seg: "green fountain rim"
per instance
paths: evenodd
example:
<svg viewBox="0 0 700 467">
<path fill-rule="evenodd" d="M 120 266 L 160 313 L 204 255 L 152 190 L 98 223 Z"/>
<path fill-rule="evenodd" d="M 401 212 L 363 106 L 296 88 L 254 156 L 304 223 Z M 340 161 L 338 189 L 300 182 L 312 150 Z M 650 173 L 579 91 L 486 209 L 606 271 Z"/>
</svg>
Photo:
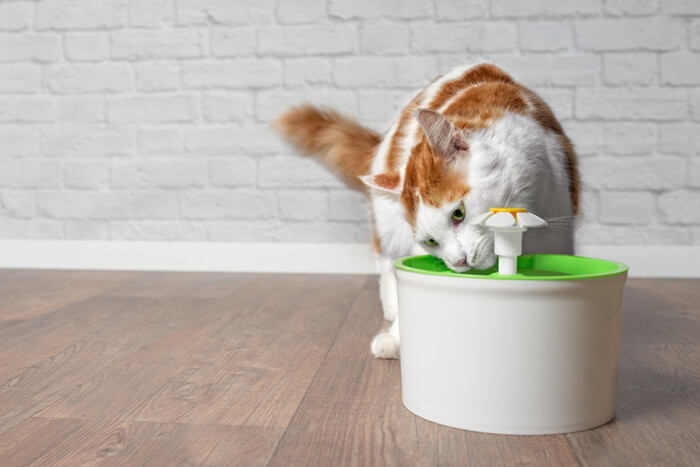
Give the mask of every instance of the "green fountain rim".
<svg viewBox="0 0 700 467">
<path fill-rule="evenodd" d="M 438 276 L 461 278 L 504 280 L 537 280 L 541 281 L 558 280 L 570 280 L 591 279 L 618 275 L 626 273 L 630 268 L 626 265 L 619 262 L 580 256 L 545 254 L 533 254 L 518 257 L 518 275 L 502 275 L 498 273 L 496 266 L 483 270 L 471 270 L 464 273 L 458 273 L 449 269 L 442 260 L 430 255 L 409 256 L 396 259 L 393 264 L 397 269 L 413 273 Z"/>
</svg>

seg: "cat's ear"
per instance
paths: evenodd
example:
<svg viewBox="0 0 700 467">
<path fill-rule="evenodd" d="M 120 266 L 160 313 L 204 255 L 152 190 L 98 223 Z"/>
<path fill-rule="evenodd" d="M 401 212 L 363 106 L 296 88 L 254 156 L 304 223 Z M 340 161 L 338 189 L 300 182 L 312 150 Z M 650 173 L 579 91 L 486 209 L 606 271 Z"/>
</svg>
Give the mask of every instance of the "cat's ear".
<svg viewBox="0 0 700 467">
<path fill-rule="evenodd" d="M 387 173 L 375 175 L 365 175 L 359 177 L 362 182 L 372 189 L 377 190 L 383 193 L 397 196 L 401 195 L 403 185 L 400 173 L 398 172 L 390 172 L 392 173 Z"/>
<path fill-rule="evenodd" d="M 452 160 L 463 153 L 465 156 L 469 148 L 468 143 L 462 130 L 458 129 L 441 114 L 435 111 L 427 109 L 418 109 L 416 117 L 427 138 L 430 145 L 438 156 L 448 160 Z"/>
</svg>

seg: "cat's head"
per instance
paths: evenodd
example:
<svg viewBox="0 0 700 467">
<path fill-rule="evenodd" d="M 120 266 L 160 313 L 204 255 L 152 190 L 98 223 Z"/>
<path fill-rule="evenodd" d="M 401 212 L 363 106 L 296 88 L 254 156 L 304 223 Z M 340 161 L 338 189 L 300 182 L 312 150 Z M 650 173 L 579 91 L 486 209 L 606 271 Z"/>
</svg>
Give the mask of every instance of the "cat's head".
<svg viewBox="0 0 700 467">
<path fill-rule="evenodd" d="M 481 131 L 459 129 L 441 114 L 432 110 L 422 109 L 417 112 L 416 117 L 425 136 L 412 150 L 404 174 L 398 172 L 364 177 L 363 181 L 384 195 L 398 197 L 404 206 L 406 219 L 413 228 L 414 240 L 427 252 L 442 259 L 449 268 L 457 272 L 464 272 L 472 268 L 483 269 L 496 265 L 496 257 L 493 251 L 493 234 L 483 227 L 471 225 L 469 220 L 495 206 L 507 205 L 515 190 L 512 179 L 504 176 L 502 168 L 502 149 L 493 145 L 493 141 L 487 141 L 492 128 Z"/>
</svg>

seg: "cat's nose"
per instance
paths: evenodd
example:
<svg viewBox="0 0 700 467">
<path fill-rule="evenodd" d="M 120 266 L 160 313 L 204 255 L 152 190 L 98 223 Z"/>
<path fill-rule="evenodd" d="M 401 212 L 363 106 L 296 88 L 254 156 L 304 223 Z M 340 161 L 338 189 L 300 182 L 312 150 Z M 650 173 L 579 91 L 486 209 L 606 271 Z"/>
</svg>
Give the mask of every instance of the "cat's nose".
<svg viewBox="0 0 700 467">
<path fill-rule="evenodd" d="M 458 267 L 461 266 L 467 266 L 467 262 L 466 257 L 463 257 L 460 261 L 454 264 L 454 266 Z"/>
</svg>

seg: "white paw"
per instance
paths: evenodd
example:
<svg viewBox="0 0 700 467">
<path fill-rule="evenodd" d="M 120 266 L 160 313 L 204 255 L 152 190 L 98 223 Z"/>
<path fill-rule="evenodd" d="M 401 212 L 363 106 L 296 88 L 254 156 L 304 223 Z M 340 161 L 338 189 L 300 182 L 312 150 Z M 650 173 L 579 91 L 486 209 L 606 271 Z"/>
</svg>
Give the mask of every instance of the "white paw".
<svg viewBox="0 0 700 467">
<path fill-rule="evenodd" d="M 376 358 L 389 359 L 399 359 L 399 354 L 400 342 L 398 337 L 387 332 L 381 332 L 373 338 L 371 345 L 371 350 Z"/>
</svg>

